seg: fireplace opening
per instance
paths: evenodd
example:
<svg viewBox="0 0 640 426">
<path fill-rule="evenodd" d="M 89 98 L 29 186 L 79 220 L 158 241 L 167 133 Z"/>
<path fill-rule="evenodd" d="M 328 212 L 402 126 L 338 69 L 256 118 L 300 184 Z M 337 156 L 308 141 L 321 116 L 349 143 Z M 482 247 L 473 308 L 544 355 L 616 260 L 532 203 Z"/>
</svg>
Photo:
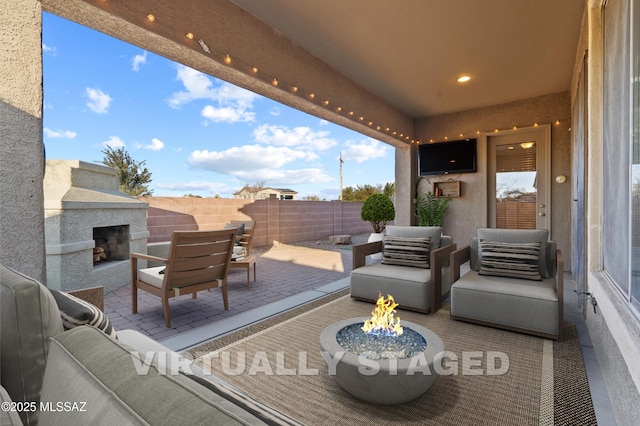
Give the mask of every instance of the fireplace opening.
<svg viewBox="0 0 640 426">
<path fill-rule="evenodd" d="M 93 253 L 93 261 L 94 267 L 108 262 L 128 260 L 130 255 L 129 250 L 129 225 L 116 225 L 118 226 L 99 227 L 93 228 L 93 239 L 95 243 Z"/>
</svg>

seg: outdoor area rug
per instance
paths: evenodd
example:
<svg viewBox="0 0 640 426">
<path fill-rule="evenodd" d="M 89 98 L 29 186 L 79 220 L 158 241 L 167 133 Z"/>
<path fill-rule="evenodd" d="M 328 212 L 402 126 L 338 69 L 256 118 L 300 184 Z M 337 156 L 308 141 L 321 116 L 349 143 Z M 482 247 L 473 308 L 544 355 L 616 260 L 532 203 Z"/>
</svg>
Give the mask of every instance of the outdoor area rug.
<svg viewBox="0 0 640 426">
<path fill-rule="evenodd" d="M 443 340 L 446 350 L 456 355 L 445 367 L 449 375 L 438 377 L 427 392 L 412 402 L 394 406 L 373 405 L 354 398 L 340 387 L 329 374 L 319 346 L 319 335 L 325 327 L 341 319 L 370 316 L 373 304 L 353 300 L 343 293 L 281 315 L 189 351 L 206 371 L 210 371 L 257 399 L 278 409 L 301 422 L 309 425 L 326 424 L 368 424 L 385 425 L 411 423 L 442 425 L 475 425 L 479 424 L 534 425 L 596 424 L 594 413 L 575 326 L 566 322 L 563 338 L 557 342 L 532 336 L 451 320 L 447 303 L 435 314 L 426 315 L 397 309 L 400 318 L 429 328 Z M 508 359 L 508 371 L 499 375 L 469 375 L 465 369 L 465 356 L 474 359 L 471 370 L 487 372 L 492 366 L 500 370 L 502 365 L 491 362 L 488 353 L 504 353 Z"/>
</svg>

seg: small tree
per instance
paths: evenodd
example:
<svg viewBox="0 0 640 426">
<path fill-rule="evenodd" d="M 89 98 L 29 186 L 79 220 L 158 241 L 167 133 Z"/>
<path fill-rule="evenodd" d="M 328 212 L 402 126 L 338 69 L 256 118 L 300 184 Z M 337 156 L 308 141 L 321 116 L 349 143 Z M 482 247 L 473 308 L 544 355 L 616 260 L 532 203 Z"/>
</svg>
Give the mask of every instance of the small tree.
<svg viewBox="0 0 640 426">
<path fill-rule="evenodd" d="M 381 194 L 374 194 L 367 198 L 364 202 L 361 209 L 361 219 L 370 222 L 373 228 L 375 233 L 380 233 L 384 231 L 387 223 L 395 218 L 395 209 L 392 201 L 387 195 Z"/>
<path fill-rule="evenodd" d="M 448 205 L 452 198 L 438 198 L 431 192 L 429 192 L 425 195 L 420 195 L 417 200 L 417 206 L 416 213 L 418 220 L 420 226 L 442 226 L 442 219 Z"/>
<path fill-rule="evenodd" d="M 144 165 L 146 161 L 138 162 L 132 159 L 128 153 L 124 148 L 116 148 L 108 147 L 101 152 L 106 155 L 101 164 L 117 169 L 118 174 L 120 191 L 131 196 L 147 196 L 152 195 L 153 190 L 149 190 L 149 185 L 151 181 L 151 174 Z"/>
</svg>

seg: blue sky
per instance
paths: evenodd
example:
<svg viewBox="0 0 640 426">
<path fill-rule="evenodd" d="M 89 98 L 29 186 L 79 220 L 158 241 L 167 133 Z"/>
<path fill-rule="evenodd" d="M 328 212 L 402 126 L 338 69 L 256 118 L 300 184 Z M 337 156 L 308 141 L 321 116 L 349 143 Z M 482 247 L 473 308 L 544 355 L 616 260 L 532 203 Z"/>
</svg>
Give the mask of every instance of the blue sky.
<svg viewBox="0 0 640 426">
<path fill-rule="evenodd" d="M 44 12 L 43 20 L 44 101 L 43 122 L 47 158 L 101 162 L 105 147 L 124 147 L 135 161 L 143 161 L 152 174 L 151 188 L 155 196 L 181 196 L 188 194 L 229 197 L 246 184 L 264 182 L 266 186 L 288 188 L 298 191 L 299 197 L 314 196 L 328 200 L 338 199 L 339 189 L 339 156 L 343 158 L 343 187 L 367 184 L 376 185 L 394 181 L 394 148 L 379 141 L 296 110 L 98 32 Z"/>
</svg>

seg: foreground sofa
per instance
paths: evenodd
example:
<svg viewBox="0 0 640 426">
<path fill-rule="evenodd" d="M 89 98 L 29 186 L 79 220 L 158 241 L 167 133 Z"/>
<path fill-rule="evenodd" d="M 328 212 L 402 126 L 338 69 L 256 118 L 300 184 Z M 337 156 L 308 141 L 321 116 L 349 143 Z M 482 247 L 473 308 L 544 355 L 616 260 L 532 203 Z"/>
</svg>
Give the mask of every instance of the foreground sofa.
<svg viewBox="0 0 640 426">
<path fill-rule="evenodd" d="M 563 261 L 561 251 L 557 250 L 555 242 L 548 240 L 549 232 L 542 229 L 528 230 L 478 228 L 476 237 L 472 238 L 469 245 L 451 253 L 450 260 L 452 271 L 451 302 L 451 318 L 554 339 L 561 335 L 563 315 Z M 469 260 L 470 270 L 460 277 L 460 266 Z"/>
<path fill-rule="evenodd" d="M 450 279 L 448 266 L 450 253 L 456 248 L 450 236 L 442 236 L 442 227 L 402 226 L 390 226 L 386 227 L 383 240 L 353 246 L 353 267 L 350 276 L 351 297 L 359 300 L 374 301 L 378 299 L 379 294 L 385 295 L 391 294 L 402 309 L 412 310 L 424 313 L 435 312 L 441 307 L 442 299 L 449 294 Z M 378 253 L 383 253 L 381 261 L 367 264 L 367 256 Z M 424 240 L 429 242 L 424 245 Z"/>
<path fill-rule="evenodd" d="M 23 408 L 19 411 L 1 412 L 0 424 L 49 425 L 142 425 L 167 424 L 236 424 L 240 425 L 297 424 L 294 420 L 252 399 L 215 376 L 207 375 L 195 365 L 190 365 L 188 371 L 177 368 L 185 361 L 155 341 L 133 330 L 118 331 L 116 339 L 92 326 L 79 326 L 65 331 L 58 306 L 51 291 L 37 281 L 0 264 L 0 311 L 1 315 L 0 356 L 0 398 L 4 401 L 13 400 Z"/>
</svg>

